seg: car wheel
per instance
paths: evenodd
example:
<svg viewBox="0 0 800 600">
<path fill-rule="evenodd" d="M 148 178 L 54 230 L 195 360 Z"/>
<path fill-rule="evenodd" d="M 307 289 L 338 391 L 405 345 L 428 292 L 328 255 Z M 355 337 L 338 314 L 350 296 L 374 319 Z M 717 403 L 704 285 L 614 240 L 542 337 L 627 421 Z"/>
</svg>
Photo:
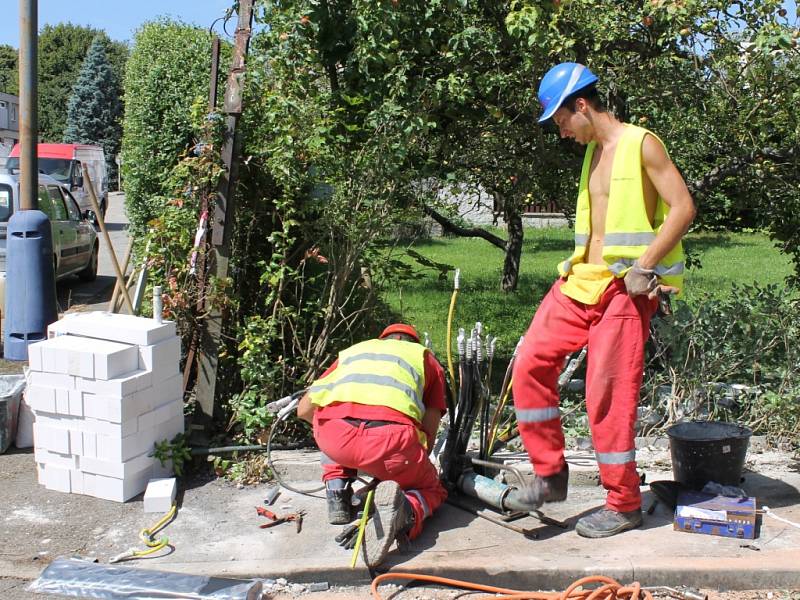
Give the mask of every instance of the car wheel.
<svg viewBox="0 0 800 600">
<path fill-rule="evenodd" d="M 88 282 L 93 281 L 97 278 L 99 245 L 95 243 L 88 265 L 83 270 L 78 273 L 78 277 L 83 281 Z"/>
</svg>

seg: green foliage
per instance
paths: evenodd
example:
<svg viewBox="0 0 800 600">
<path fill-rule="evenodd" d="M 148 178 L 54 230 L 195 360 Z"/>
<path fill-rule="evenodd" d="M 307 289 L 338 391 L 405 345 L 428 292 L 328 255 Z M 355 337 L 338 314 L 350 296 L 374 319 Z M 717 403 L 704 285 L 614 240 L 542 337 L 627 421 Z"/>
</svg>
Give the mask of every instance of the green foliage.
<svg viewBox="0 0 800 600">
<path fill-rule="evenodd" d="M 184 473 L 184 467 L 187 462 L 191 460 L 191 453 L 187 438 L 185 434 L 181 433 L 176 435 L 172 440 L 163 440 L 154 444 L 153 456 L 159 460 L 162 467 L 166 466 L 168 462 L 171 462 L 176 477 L 181 477 Z"/>
<path fill-rule="evenodd" d="M 123 43 L 111 41 L 105 32 L 93 28 L 64 23 L 54 25 L 45 25 L 39 33 L 38 61 L 39 134 L 41 140 L 47 142 L 60 142 L 65 131 L 67 115 L 67 104 L 87 53 L 95 38 L 100 38 L 116 78 L 120 82 L 128 52 L 126 47 Z M 115 91 L 119 97 L 123 96 L 122 88 L 119 84 Z"/>
<path fill-rule="evenodd" d="M 0 92 L 14 95 L 18 95 L 19 91 L 18 82 L 18 51 L 14 48 L 8 45 L 2 44 L 0 47 Z"/>
<path fill-rule="evenodd" d="M 126 207 L 133 231 L 138 234 L 142 233 L 151 219 L 162 216 L 168 200 L 176 194 L 172 172 L 182 157 L 186 157 L 197 142 L 197 124 L 192 122 L 192 105 L 207 97 L 211 57 L 211 39 L 207 31 L 170 20 L 161 20 L 144 24 L 135 34 L 133 46 L 125 73 L 124 84 L 127 97 L 123 131 L 122 152 L 122 172 L 126 190 Z"/>
<path fill-rule="evenodd" d="M 672 318 L 655 320 L 643 400 L 671 422 L 681 418 L 708 418 L 744 422 L 758 433 L 769 434 L 774 441 L 788 441 L 800 446 L 800 413 L 797 409 L 800 398 L 800 374 L 797 370 L 800 358 L 796 340 L 800 332 L 800 299 L 796 289 L 786 289 L 783 285 L 734 285 L 729 296 L 704 295 L 691 306 L 679 302 Z"/>
<path fill-rule="evenodd" d="M 120 83 L 108 59 L 102 39 L 97 36 L 92 43 L 82 66 L 67 106 L 67 125 L 63 138 L 65 142 L 95 144 L 103 147 L 109 171 L 109 180 L 116 180 L 116 165 L 114 158 L 119 150 L 121 138 L 121 126 L 122 104 L 119 95 Z"/>
</svg>

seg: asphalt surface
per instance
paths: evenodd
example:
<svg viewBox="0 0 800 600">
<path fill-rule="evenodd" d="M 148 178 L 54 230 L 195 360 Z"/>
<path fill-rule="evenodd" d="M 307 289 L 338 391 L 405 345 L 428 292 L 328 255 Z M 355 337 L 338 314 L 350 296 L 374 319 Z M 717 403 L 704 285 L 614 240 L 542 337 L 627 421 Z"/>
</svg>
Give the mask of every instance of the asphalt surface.
<svg viewBox="0 0 800 600">
<path fill-rule="evenodd" d="M 81 282 L 75 275 L 57 282 L 57 296 L 61 312 L 69 310 L 105 310 L 113 292 L 116 275 L 112 259 L 111 248 L 116 255 L 121 268 L 130 241 L 127 231 L 128 221 L 124 206 L 125 197 L 123 193 L 111 192 L 109 196 L 109 204 L 106 214 L 105 223 L 111 243 L 110 247 L 98 226 L 97 231 L 100 244 L 100 252 L 98 264 L 98 278 L 92 282 Z"/>
<path fill-rule="evenodd" d="M 576 519 L 603 504 L 603 490 L 596 485 L 596 465 L 590 452 L 570 452 L 571 476 L 570 496 L 566 503 L 546 505 L 547 516 L 566 522 L 565 530 L 530 517 L 513 522 L 529 532 L 525 537 L 446 503 L 427 523 L 424 534 L 403 551 L 393 551 L 383 569 L 431 574 L 518 589 L 540 590 L 563 589 L 578 577 L 600 573 L 624 582 L 639 581 L 644 585 L 684 585 L 715 590 L 800 588 L 800 529 L 764 516 L 757 540 L 743 540 L 691 534 L 672 530 L 672 512 L 659 503 L 645 519 L 643 528 L 603 540 L 586 540 L 573 532 Z M 264 519 L 256 514 L 255 507 L 263 504 L 267 485 L 239 487 L 223 479 L 197 476 L 181 483 L 178 517 L 164 531 L 175 548 L 170 554 L 129 564 L 140 568 L 237 578 L 284 578 L 294 585 L 325 582 L 330 585 L 367 586 L 372 576 L 362 564 L 350 569 L 351 552 L 339 548 L 332 538 L 342 528 L 326 524 L 324 499 L 305 496 L 283 489 L 273 507 L 276 512 L 308 511 L 299 534 L 292 523 L 260 530 Z M 60 556 L 89 556 L 102 562 L 137 543 L 137 532 L 159 517 L 143 513 L 141 496 L 124 504 L 49 491 L 38 485 L 31 451 L 13 451 L 0 457 L 0 502 L 5 509 L 0 520 L 0 539 L 5 540 L 0 556 L 0 596 L 15 600 L 29 600 L 36 597 L 24 591 L 24 583 L 34 579 L 51 560 Z M 743 488 L 784 518 L 800 523 L 800 463 L 794 457 L 774 452 L 751 452 Z M 276 456 L 279 470 L 305 489 L 318 483 L 318 453 L 296 452 Z M 648 481 L 671 478 L 668 452 L 644 447 L 637 456 Z M 644 485 L 644 507 L 650 507 L 654 498 Z"/>
</svg>

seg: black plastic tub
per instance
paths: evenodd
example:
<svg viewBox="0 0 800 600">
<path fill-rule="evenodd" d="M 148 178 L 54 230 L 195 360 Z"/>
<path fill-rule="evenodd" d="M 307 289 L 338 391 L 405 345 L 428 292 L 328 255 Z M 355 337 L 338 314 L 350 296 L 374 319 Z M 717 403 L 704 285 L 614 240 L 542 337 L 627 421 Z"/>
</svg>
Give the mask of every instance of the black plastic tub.
<svg viewBox="0 0 800 600">
<path fill-rule="evenodd" d="M 725 485 L 739 486 L 742 480 L 742 472 L 749 442 L 752 431 L 745 426 L 729 423 L 713 421 L 695 421 L 675 424 L 666 431 L 670 441 L 670 448 L 674 480 L 699 490 L 708 482 L 712 481 Z"/>
</svg>

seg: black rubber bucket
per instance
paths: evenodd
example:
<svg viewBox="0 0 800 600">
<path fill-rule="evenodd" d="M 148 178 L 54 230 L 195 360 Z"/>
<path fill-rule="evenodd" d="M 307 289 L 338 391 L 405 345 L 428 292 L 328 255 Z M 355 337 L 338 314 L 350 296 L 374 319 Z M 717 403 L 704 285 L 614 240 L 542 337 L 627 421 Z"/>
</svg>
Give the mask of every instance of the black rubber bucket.
<svg viewBox="0 0 800 600">
<path fill-rule="evenodd" d="M 670 441 L 670 448 L 674 480 L 699 490 L 708 482 L 712 481 L 725 485 L 739 486 L 750 437 L 753 433 L 749 428 L 736 424 L 713 421 L 695 421 L 675 424 L 666 431 Z"/>
</svg>

